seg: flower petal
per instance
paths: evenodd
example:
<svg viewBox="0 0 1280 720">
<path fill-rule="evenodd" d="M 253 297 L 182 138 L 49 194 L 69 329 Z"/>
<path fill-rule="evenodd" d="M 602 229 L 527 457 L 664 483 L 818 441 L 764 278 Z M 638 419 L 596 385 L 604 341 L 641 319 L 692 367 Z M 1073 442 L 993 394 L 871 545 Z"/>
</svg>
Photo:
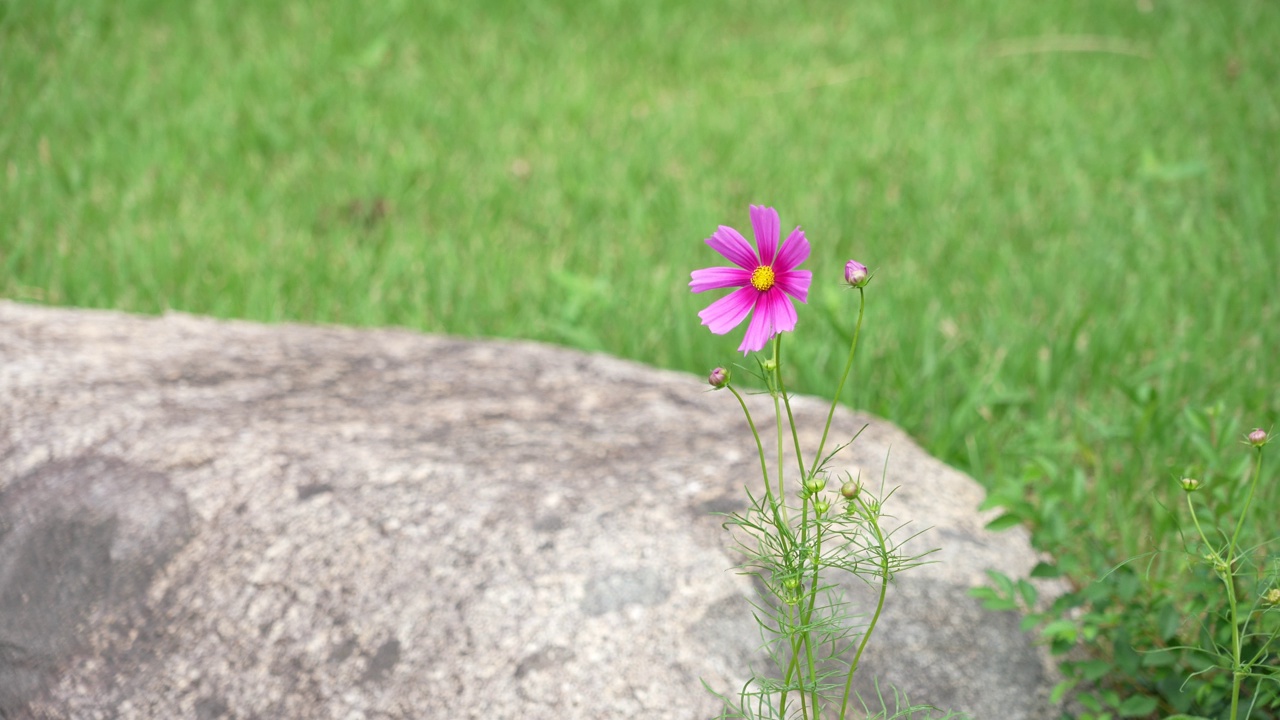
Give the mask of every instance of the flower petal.
<svg viewBox="0 0 1280 720">
<path fill-rule="evenodd" d="M 743 340 L 738 349 L 745 354 L 762 350 L 775 333 L 773 312 L 769 311 L 769 305 L 765 300 L 766 295 L 762 295 L 761 301 L 756 304 L 756 310 L 749 324 Z"/>
<path fill-rule="evenodd" d="M 774 285 L 801 302 L 807 302 L 807 294 L 812 281 L 812 272 L 807 270 L 792 270 L 776 276 Z"/>
<path fill-rule="evenodd" d="M 774 261 L 780 236 L 780 221 L 777 211 L 771 207 L 751 205 L 750 210 L 751 221 L 753 226 L 761 264 L 772 265 Z"/>
<path fill-rule="evenodd" d="M 760 263 L 752 247 L 739 232 L 729 226 L 719 226 L 716 232 L 704 242 L 733 263 L 748 270 L 754 270 Z"/>
<path fill-rule="evenodd" d="M 792 302 L 782 290 L 776 286 L 768 292 L 764 303 L 773 317 L 775 333 L 794 331 L 798 319 L 796 311 Z"/>
<path fill-rule="evenodd" d="M 773 265 L 775 273 L 784 273 L 793 269 L 807 260 L 810 254 L 810 246 L 801 228 L 797 226 L 788 237 L 782 246 Z"/>
<path fill-rule="evenodd" d="M 707 290 L 732 287 L 738 288 L 749 285 L 752 271 L 740 268 L 715 267 L 692 271 L 689 285 L 692 292 L 699 293 Z"/>
<path fill-rule="evenodd" d="M 752 287 L 748 286 L 740 289 L 716 301 L 698 313 L 703 323 L 715 334 L 725 334 L 741 323 L 755 306 L 760 293 Z"/>
</svg>

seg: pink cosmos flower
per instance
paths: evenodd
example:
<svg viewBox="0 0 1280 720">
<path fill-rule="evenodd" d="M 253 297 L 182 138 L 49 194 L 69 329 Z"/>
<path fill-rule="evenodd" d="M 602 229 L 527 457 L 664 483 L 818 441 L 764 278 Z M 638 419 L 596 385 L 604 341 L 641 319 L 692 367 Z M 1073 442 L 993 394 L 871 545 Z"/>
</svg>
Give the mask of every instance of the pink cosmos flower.
<svg viewBox="0 0 1280 720">
<path fill-rule="evenodd" d="M 761 350 L 774 335 L 794 329 L 797 317 L 791 297 L 805 303 L 812 278 L 811 271 L 794 269 L 808 258 L 811 247 L 798 225 L 779 248 L 780 222 L 775 208 L 752 205 L 749 209 L 757 246 L 755 251 L 733 227 L 721 226 L 705 243 L 739 267 L 715 267 L 692 271 L 690 287 L 693 292 L 732 287 L 738 289 L 713 303 L 698 314 L 702 321 L 714 334 L 725 334 L 737 326 L 755 310 L 739 349 L 743 354 Z"/>
</svg>

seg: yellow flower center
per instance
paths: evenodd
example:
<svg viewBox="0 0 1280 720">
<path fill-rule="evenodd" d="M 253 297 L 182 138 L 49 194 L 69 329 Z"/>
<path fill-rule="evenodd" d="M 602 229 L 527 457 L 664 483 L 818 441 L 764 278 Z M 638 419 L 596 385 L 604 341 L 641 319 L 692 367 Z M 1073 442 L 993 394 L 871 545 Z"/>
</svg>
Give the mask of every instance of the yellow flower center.
<svg viewBox="0 0 1280 720">
<path fill-rule="evenodd" d="M 763 265 L 756 267 L 752 274 L 750 281 L 752 286 L 760 292 L 764 292 L 772 288 L 775 283 L 775 274 L 771 267 Z"/>
</svg>

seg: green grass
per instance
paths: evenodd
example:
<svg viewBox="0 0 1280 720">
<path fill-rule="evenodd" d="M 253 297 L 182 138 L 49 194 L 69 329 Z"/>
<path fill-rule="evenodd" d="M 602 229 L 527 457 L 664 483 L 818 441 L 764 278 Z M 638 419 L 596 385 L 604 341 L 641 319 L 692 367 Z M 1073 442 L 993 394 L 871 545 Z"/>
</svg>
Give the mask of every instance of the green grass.
<svg viewBox="0 0 1280 720">
<path fill-rule="evenodd" d="M 1196 450 L 1186 418 L 1217 406 L 1220 439 L 1280 419 L 1280 7 L 1272 2 L 679 2 L 667 0 L 237 4 L 132 0 L 0 0 L 0 295 L 55 304 L 156 312 L 167 309 L 260 320 L 406 326 L 432 332 L 543 339 L 696 372 L 733 359 L 740 335 L 710 336 L 695 315 L 711 298 L 687 293 L 688 271 L 719 262 L 701 241 L 721 222 L 746 230 L 748 203 L 776 205 L 786 226 L 802 223 L 814 247 L 815 286 L 789 350 L 797 392 L 828 394 L 841 367 L 854 296 L 839 286 L 843 260 L 854 256 L 874 268 L 863 356 L 844 400 L 901 424 L 935 454 L 969 472 L 1034 528 L 1037 541 L 1079 579 L 1166 541 L 1172 528 L 1164 511 L 1188 462 L 1224 472 L 1215 450 Z M 1263 508 L 1280 500 L 1273 482 Z"/>
</svg>

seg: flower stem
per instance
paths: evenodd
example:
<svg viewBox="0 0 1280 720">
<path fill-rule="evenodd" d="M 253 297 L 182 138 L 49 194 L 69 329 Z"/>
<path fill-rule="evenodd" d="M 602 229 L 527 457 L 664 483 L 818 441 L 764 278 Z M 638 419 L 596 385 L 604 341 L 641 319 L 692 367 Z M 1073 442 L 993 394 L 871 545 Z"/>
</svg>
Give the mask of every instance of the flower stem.
<svg viewBox="0 0 1280 720">
<path fill-rule="evenodd" d="M 821 519 L 818 515 L 815 507 L 814 519 L 815 525 L 815 547 L 811 562 L 813 566 L 813 571 L 809 594 L 809 605 L 807 611 L 802 613 L 802 619 L 805 629 L 803 634 L 810 677 L 812 681 L 817 678 L 812 646 L 812 640 L 809 627 L 814 612 L 819 585 L 819 577 L 822 537 L 822 530 Z M 812 692 L 812 700 L 815 710 L 815 717 L 819 717 L 820 712 L 818 701 L 816 679 Z"/>
<path fill-rule="evenodd" d="M 855 356 L 863 320 L 865 305 L 865 295 L 863 287 L 858 287 L 859 297 L 859 313 L 847 361 L 836 392 L 833 398 L 817 453 L 815 462 L 822 462 L 822 454 L 828 435 L 835 409 L 842 395 L 844 385 L 851 371 Z"/>
<path fill-rule="evenodd" d="M 777 355 L 778 365 L 777 384 L 784 403 L 793 441 L 798 467 L 802 482 L 808 479 L 798 437 L 798 433 L 789 400 L 782 377 L 781 369 L 780 348 Z M 778 334 L 777 338 L 779 349 L 782 334 Z M 830 420 L 828 418 L 828 427 Z"/>
<path fill-rule="evenodd" d="M 882 614 L 890 578 L 889 564 L 890 560 L 889 553 L 884 536 L 879 523 L 879 518 L 874 516 L 865 501 L 860 498 L 857 501 L 873 532 L 880 550 L 881 566 L 880 570 L 881 582 L 876 609 L 869 624 L 863 633 L 861 641 L 853 659 L 850 664 L 838 719 L 845 719 L 854 675 L 866 646 Z"/>
<path fill-rule="evenodd" d="M 1228 596 L 1233 643 L 1232 648 L 1232 691 L 1230 719 L 1237 720 L 1240 691 L 1246 672 L 1241 663 L 1241 643 L 1238 613 L 1238 601 L 1235 595 L 1234 582 L 1234 566 L 1239 536 L 1258 485 L 1262 467 L 1262 448 L 1257 446 L 1253 477 L 1247 499 L 1241 510 L 1231 539 L 1227 549 L 1226 568 L 1222 575 Z"/>
<path fill-rule="evenodd" d="M 782 422 L 779 401 L 781 370 L 780 359 L 781 333 L 775 336 L 774 348 L 772 382 L 768 383 L 774 404 L 775 414 L 775 424 L 777 432 L 777 458 L 778 470 L 777 475 L 778 493 L 777 498 L 782 507 L 782 518 L 789 523 L 787 515 L 785 500 L 783 450 L 784 444 Z"/>
<path fill-rule="evenodd" d="M 750 428 L 757 447 L 765 488 L 766 502 L 773 513 L 775 526 L 784 529 L 780 534 L 780 540 L 784 543 L 784 548 L 789 546 L 786 539 L 790 536 L 785 531 L 782 519 L 779 515 L 779 503 L 775 501 L 769 483 L 766 458 L 761 438 L 743 397 L 733 386 L 726 386 L 739 402 Z"/>
</svg>

